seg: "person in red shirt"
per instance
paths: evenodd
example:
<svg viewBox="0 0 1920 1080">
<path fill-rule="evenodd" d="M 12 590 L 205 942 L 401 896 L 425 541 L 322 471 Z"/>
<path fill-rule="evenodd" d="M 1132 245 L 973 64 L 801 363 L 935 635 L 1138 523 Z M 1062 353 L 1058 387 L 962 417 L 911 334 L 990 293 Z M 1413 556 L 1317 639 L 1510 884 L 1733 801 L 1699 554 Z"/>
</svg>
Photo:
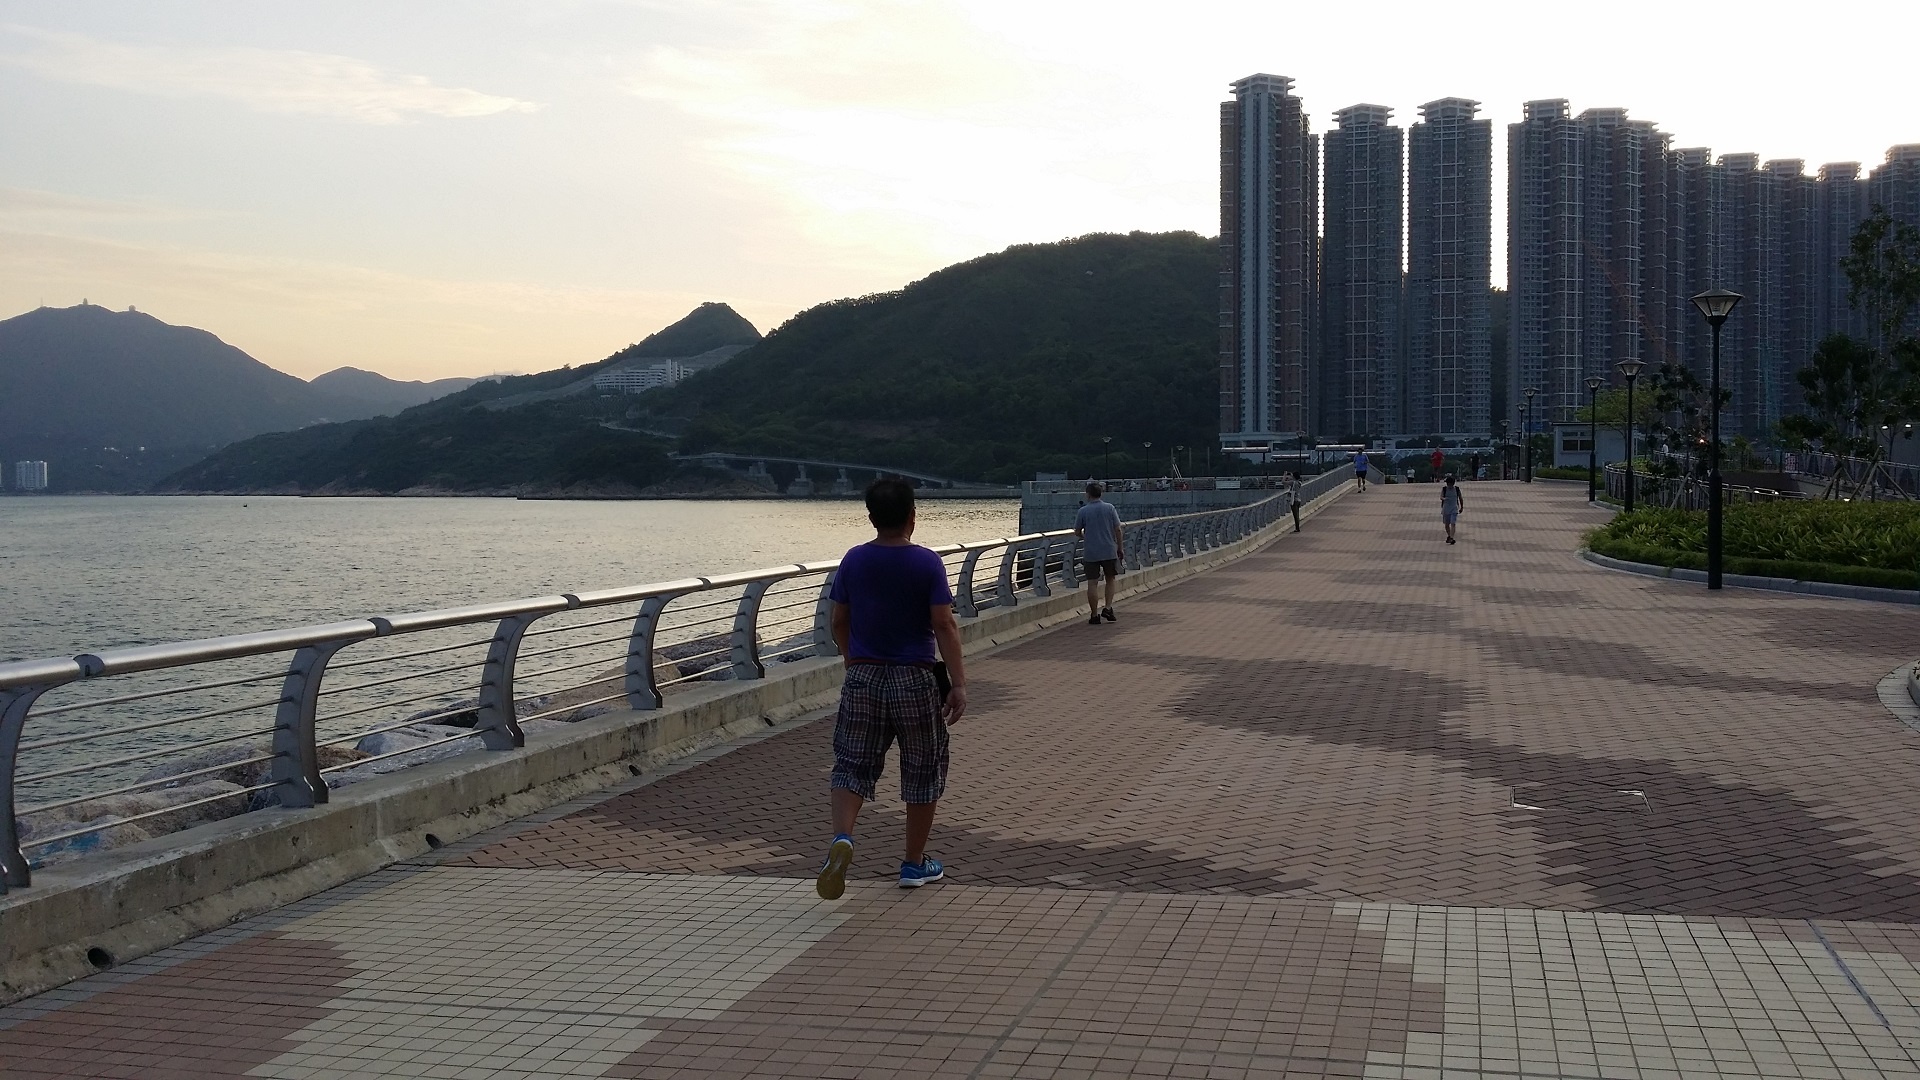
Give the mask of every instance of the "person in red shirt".
<svg viewBox="0 0 1920 1080">
<path fill-rule="evenodd" d="M 1435 483 L 1440 481 L 1444 467 L 1445 459 L 1443 451 L 1439 448 L 1434 448 L 1430 457 L 1432 471 L 1432 479 Z"/>
</svg>

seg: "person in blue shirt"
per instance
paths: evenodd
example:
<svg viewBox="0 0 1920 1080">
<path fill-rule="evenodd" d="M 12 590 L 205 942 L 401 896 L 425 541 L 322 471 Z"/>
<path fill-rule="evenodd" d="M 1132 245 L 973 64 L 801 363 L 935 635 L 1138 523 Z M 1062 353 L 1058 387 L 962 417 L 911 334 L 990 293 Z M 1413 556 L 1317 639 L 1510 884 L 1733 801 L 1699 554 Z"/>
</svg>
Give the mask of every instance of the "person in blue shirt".
<svg viewBox="0 0 1920 1080">
<path fill-rule="evenodd" d="M 1118 620 L 1112 609 L 1120 560 L 1124 557 L 1123 532 L 1117 510 L 1103 499 L 1103 489 L 1099 483 L 1089 482 L 1086 487 L 1087 501 L 1079 508 L 1074 528 L 1076 537 L 1082 541 L 1082 557 L 1087 579 L 1087 600 L 1090 614 L 1088 625 L 1098 625 L 1103 618 L 1110 623 Z M 1099 602 L 1098 589 L 1102 579 L 1105 587 L 1104 606 Z"/>
<path fill-rule="evenodd" d="M 816 881 L 821 898 L 839 899 L 854 855 L 853 831 L 862 804 L 874 798 L 889 746 L 900 743 L 901 797 L 906 809 L 906 837 L 898 884 L 906 889 L 943 879 L 944 866 L 925 852 L 938 801 L 945 789 L 949 760 L 948 725 L 959 722 L 967 703 L 962 650 L 945 563 L 935 552 L 912 543 L 915 520 L 913 487 L 903 479 L 882 478 L 868 487 L 865 499 L 876 538 L 846 552 L 830 584 L 831 630 L 845 670 L 834 734 L 834 766 L 830 780 L 833 839 Z M 948 684 L 942 696 L 942 674 Z"/>
<path fill-rule="evenodd" d="M 1356 480 L 1357 490 L 1362 492 L 1366 491 L 1369 468 L 1369 462 L 1365 451 L 1355 451 L 1352 459 Z"/>
</svg>

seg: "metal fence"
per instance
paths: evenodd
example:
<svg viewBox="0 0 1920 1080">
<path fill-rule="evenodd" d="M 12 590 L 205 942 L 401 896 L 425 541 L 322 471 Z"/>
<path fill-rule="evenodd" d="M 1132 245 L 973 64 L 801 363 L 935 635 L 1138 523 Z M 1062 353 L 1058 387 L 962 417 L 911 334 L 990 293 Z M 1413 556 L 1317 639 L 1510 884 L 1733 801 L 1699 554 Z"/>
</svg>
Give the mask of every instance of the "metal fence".
<svg viewBox="0 0 1920 1080">
<path fill-rule="evenodd" d="M 1097 481 L 1113 492 L 1252 490 L 1281 490 L 1284 477 L 1276 474 L 1268 476 L 1123 478 Z M 1022 489 L 1027 494 L 1077 494 L 1083 492 L 1089 479 L 1073 480 L 1040 480 L 1023 482 Z M 1303 476 L 1303 486 L 1316 478 L 1316 473 Z"/>
<path fill-rule="evenodd" d="M 1866 498 L 1920 499 L 1920 467 L 1887 461 L 1875 463 L 1859 458 L 1819 452 L 1795 454 L 1797 471 L 1816 478 L 1831 480 L 1838 476 L 1846 490 L 1859 492 Z"/>
<path fill-rule="evenodd" d="M 1710 485 L 1705 481 L 1687 477 L 1663 477 L 1636 470 L 1632 477 L 1635 506 L 1653 506 L 1690 510 L 1706 510 L 1710 500 Z M 1722 483 L 1723 503 L 1749 503 L 1806 499 L 1805 493 Z M 1603 470 L 1605 492 L 1615 501 L 1625 501 L 1629 481 L 1624 464 L 1607 464 Z"/>
<path fill-rule="evenodd" d="M 455 750 L 520 748 L 529 726 L 572 721 L 612 709 L 658 710 L 668 694 L 700 682 L 764 679 L 769 664 L 834 654 L 828 594 L 838 559 L 761 570 L 95 653 L 0 665 L 0 892 L 30 884 L 32 869 L 48 860 L 172 831 L 213 818 L 269 807 L 304 808 L 328 801 L 329 788 Z M 932 547 L 945 561 L 962 620 L 1079 585 L 1076 539 L 1070 529 Z M 1127 523 L 1127 567 L 1134 570 L 1196 555 L 1263 530 L 1288 513 L 1284 495 L 1241 506 Z"/>
</svg>

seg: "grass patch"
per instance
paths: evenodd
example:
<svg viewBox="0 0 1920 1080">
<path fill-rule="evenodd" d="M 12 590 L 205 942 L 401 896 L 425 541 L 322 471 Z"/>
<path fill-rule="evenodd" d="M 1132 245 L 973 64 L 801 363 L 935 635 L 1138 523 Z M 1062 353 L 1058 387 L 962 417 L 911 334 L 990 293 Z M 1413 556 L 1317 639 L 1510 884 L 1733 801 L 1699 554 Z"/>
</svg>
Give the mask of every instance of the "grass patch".
<svg viewBox="0 0 1920 1080">
<path fill-rule="evenodd" d="M 1729 505 L 1724 520 L 1725 571 L 1730 573 L 1888 588 L 1920 590 L 1920 504 L 1808 501 Z M 1705 570 L 1706 513 L 1657 508 L 1640 508 L 1592 531 L 1586 540 L 1591 551 L 1627 561 Z"/>
</svg>

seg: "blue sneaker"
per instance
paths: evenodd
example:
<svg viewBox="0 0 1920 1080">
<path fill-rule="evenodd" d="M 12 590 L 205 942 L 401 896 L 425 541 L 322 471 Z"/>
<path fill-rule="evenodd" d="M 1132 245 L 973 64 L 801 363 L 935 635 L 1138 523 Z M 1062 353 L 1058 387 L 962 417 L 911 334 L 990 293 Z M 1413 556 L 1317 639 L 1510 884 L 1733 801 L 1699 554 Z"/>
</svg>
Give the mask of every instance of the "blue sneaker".
<svg viewBox="0 0 1920 1080">
<path fill-rule="evenodd" d="M 917 888 L 925 884 L 942 880 L 944 875 L 944 867 L 939 861 L 929 856 L 924 856 L 919 864 L 902 863 L 899 876 L 899 887 L 904 888 Z"/>
<path fill-rule="evenodd" d="M 837 900 L 844 894 L 846 875 L 853 858 L 853 843 L 849 836 L 843 834 L 835 837 L 831 844 L 826 858 L 819 872 L 816 884 L 818 894 L 822 899 Z"/>
</svg>

